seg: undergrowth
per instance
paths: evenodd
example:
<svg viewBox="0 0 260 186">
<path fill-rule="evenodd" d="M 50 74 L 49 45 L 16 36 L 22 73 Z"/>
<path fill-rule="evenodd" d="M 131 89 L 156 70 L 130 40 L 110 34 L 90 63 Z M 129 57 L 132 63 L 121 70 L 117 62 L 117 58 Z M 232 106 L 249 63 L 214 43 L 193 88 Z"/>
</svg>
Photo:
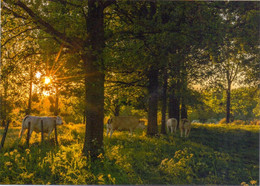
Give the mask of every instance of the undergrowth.
<svg viewBox="0 0 260 186">
<path fill-rule="evenodd" d="M 153 137 L 155 138 L 147 137 L 143 131 L 136 131 L 132 137 L 126 132 L 115 132 L 110 140 L 105 135 L 104 142 L 104 154 L 100 154 L 97 160 L 91 161 L 86 157 L 81 154 L 83 146 L 84 133 L 85 129 L 84 125 L 66 125 L 58 127 L 59 141 L 60 146 L 55 146 L 53 139 L 49 140 L 46 138 L 43 144 L 40 143 L 40 135 L 34 134 L 31 139 L 29 149 L 26 145 L 24 136 L 20 142 L 18 139 L 19 128 L 13 127 L 9 129 L 5 145 L 0 154 L 0 184 L 212 184 L 255 185 L 259 184 L 259 151 L 259 126 L 231 125 L 206 125 L 194 124 L 189 139 L 184 139 L 180 138 L 179 133 L 172 135 Z M 3 129 L 0 129 L 0 134 L 2 134 Z"/>
</svg>

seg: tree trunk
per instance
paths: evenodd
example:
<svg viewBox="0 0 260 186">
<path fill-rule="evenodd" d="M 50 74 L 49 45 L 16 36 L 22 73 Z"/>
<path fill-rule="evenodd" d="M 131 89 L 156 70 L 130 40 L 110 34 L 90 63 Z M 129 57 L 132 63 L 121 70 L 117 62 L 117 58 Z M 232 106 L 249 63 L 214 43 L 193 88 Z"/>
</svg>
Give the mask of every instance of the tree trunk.
<svg viewBox="0 0 260 186">
<path fill-rule="evenodd" d="M 231 84 L 229 80 L 228 85 L 228 87 L 226 91 L 227 97 L 227 99 L 226 102 L 227 100 L 226 105 L 226 123 L 230 123 L 230 114 L 231 100 Z"/>
<path fill-rule="evenodd" d="M 3 106 L 2 110 L 3 109 L 2 113 L 3 113 L 2 119 L 4 120 L 2 121 L 6 121 L 7 117 L 7 105 L 8 107 L 7 102 L 7 93 L 9 85 L 8 83 L 8 79 L 6 77 L 4 84 L 4 95 L 2 100 Z M 5 123 L 3 122 L 3 126 L 5 126 Z"/>
<path fill-rule="evenodd" d="M 186 103 L 185 105 L 186 100 L 185 100 L 187 97 L 187 75 L 185 74 L 182 75 L 183 79 L 182 77 L 182 82 L 180 86 L 181 86 L 180 91 L 181 89 L 181 119 L 187 118 L 188 117 L 187 112 Z M 186 73 L 186 70 L 185 71 Z"/>
<path fill-rule="evenodd" d="M 177 91 L 175 90 L 177 86 L 173 87 L 175 88 L 171 88 L 171 91 L 169 95 L 168 112 L 169 110 L 169 118 L 173 118 L 177 119 L 177 120 L 179 124 L 180 114 L 180 100 L 176 93 Z"/>
<path fill-rule="evenodd" d="M 114 116 L 119 116 L 120 112 L 120 105 L 116 105 L 115 110 Z"/>
<path fill-rule="evenodd" d="M 32 90 L 33 78 L 33 74 L 32 65 L 31 63 L 30 70 L 30 81 L 29 96 L 28 103 L 28 107 L 26 111 L 26 115 L 29 115 L 31 112 L 31 108 L 32 94 Z"/>
<path fill-rule="evenodd" d="M 148 89 L 149 98 L 148 103 L 148 122 L 147 135 L 152 136 L 158 134 L 157 116 L 158 104 L 158 69 L 151 69 L 148 73 L 148 78 L 149 82 Z"/>
<path fill-rule="evenodd" d="M 86 121 L 86 114 L 84 110 L 83 115 L 83 122 L 85 125 Z"/>
<path fill-rule="evenodd" d="M 87 74 L 94 74 L 85 78 L 86 96 L 86 125 L 85 142 L 84 146 L 83 151 L 85 155 L 89 155 L 93 158 L 94 158 L 99 155 L 102 151 L 101 151 L 103 144 L 103 129 L 104 107 L 104 74 L 97 70 L 90 62 L 94 63 L 93 59 L 87 58 L 86 64 L 86 68 Z"/>
<path fill-rule="evenodd" d="M 176 104 L 172 106 L 174 106 L 174 112 L 173 117 L 177 119 L 177 120 L 179 124 L 180 116 L 180 100 L 177 96 L 174 98 L 174 103 Z"/>
<path fill-rule="evenodd" d="M 186 106 L 183 99 L 185 98 L 182 98 L 182 102 L 181 111 L 181 118 L 183 119 L 189 117 L 187 115 L 187 111 Z"/>
<path fill-rule="evenodd" d="M 32 95 L 32 80 L 30 80 L 30 84 L 29 95 L 28 106 L 26 115 L 30 115 L 31 111 L 31 107 Z"/>
<path fill-rule="evenodd" d="M 54 115 L 57 116 L 59 113 L 59 109 L 58 105 L 59 97 L 58 87 L 56 85 L 56 90 L 55 103 Z"/>
<path fill-rule="evenodd" d="M 113 104 L 115 107 L 114 111 L 112 112 L 114 112 L 114 116 L 119 116 L 120 112 L 120 108 L 119 99 L 115 99 L 113 102 Z"/>
<path fill-rule="evenodd" d="M 175 91 L 172 85 L 170 88 L 169 95 L 168 110 L 168 116 L 169 114 L 168 118 L 173 118 L 174 116 L 174 107 L 172 106 L 176 103 L 174 103 Z"/>
<path fill-rule="evenodd" d="M 82 57 L 86 74 L 85 80 L 86 102 L 86 127 L 85 140 L 83 149 L 83 153 L 87 156 L 90 155 L 94 160 L 101 153 L 103 152 L 103 129 L 104 107 L 104 81 L 103 62 L 99 55 L 101 57 L 104 46 L 104 34 L 103 15 L 103 11 L 102 2 L 93 0 L 89 0 L 88 3 L 87 29 L 88 35 L 88 40 L 85 47 L 88 48 L 88 52 L 85 53 Z"/>
<path fill-rule="evenodd" d="M 163 82 L 162 99 L 161 97 L 162 101 L 162 109 L 161 111 L 162 117 L 161 130 L 161 134 L 166 134 L 166 117 L 167 101 L 167 91 L 168 81 L 167 83 L 168 77 L 167 72 L 167 68 L 165 68 L 163 74 L 164 72 L 163 77 Z"/>
</svg>

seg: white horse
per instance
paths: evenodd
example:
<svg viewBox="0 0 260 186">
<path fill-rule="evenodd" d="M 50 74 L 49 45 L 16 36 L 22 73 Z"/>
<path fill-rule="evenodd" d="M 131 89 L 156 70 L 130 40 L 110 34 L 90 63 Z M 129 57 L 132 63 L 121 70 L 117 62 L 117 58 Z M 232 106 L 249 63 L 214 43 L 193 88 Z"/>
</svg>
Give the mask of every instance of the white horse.
<svg viewBox="0 0 260 186">
<path fill-rule="evenodd" d="M 43 131 L 44 133 L 48 133 L 48 140 L 50 136 L 50 135 L 53 130 L 55 126 L 55 120 L 57 125 L 62 125 L 63 123 L 62 119 L 58 116 L 48 117 L 44 117 L 34 116 L 26 115 L 22 122 L 22 128 L 20 132 L 19 138 L 21 138 L 23 134 L 25 129 L 28 129 L 28 124 L 30 121 L 30 137 L 33 131 L 34 131 L 38 133 L 41 132 L 41 121 L 43 121 Z"/>
</svg>

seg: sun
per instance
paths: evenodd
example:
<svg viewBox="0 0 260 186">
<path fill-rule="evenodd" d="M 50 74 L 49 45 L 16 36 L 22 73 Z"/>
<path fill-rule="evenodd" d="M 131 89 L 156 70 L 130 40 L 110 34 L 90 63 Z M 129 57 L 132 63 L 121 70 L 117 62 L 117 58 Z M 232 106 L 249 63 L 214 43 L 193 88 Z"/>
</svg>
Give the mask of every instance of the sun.
<svg viewBox="0 0 260 186">
<path fill-rule="evenodd" d="M 46 84 L 49 84 L 51 81 L 50 77 L 46 76 L 44 80 L 45 85 Z"/>
</svg>

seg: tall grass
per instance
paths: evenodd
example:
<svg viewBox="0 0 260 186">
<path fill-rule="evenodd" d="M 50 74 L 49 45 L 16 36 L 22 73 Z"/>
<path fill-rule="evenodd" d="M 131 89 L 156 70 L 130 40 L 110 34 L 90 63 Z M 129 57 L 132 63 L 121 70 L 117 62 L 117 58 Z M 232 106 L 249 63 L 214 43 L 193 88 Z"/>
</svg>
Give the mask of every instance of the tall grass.
<svg viewBox="0 0 260 186">
<path fill-rule="evenodd" d="M 48 141 L 47 137 L 44 144 L 40 144 L 40 135 L 33 135 L 30 141 L 30 149 L 25 146 L 25 136 L 19 143 L 18 139 L 19 128 L 10 128 L 9 130 L 4 149 L 0 153 L 0 184 L 234 184 L 248 184 L 255 185 L 259 184 L 259 126 L 221 125 L 206 125 L 194 124 L 189 139 L 183 139 L 177 134 L 152 138 L 146 136 L 144 131 L 136 131 L 132 137 L 126 132 L 115 132 L 110 140 L 105 135 L 104 142 L 104 154 L 100 154 L 97 160 L 92 162 L 81 154 L 83 143 L 85 129 L 84 125 L 65 125 L 58 128 L 59 139 L 60 146 L 55 146 L 53 140 Z"/>
</svg>

